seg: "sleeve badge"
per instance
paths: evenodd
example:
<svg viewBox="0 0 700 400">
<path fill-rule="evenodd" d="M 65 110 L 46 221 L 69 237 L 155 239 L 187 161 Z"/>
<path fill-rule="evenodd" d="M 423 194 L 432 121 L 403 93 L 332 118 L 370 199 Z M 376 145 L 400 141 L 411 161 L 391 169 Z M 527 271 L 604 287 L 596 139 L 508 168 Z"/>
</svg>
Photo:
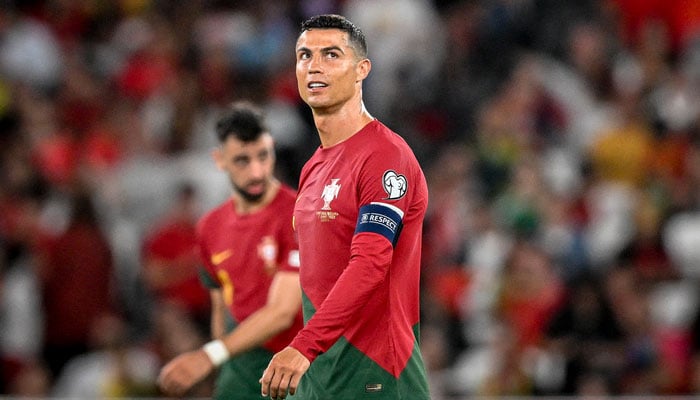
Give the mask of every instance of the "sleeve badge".
<svg viewBox="0 0 700 400">
<path fill-rule="evenodd" d="M 386 200 L 396 200 L 402 198 L 406 194 L 408 185 L 406 177 L 403 175 L 398 174 L 392 170 L 387 170 L 383 175 L 382 183 L 384 189 L 387 194 Z"/>
</svg>

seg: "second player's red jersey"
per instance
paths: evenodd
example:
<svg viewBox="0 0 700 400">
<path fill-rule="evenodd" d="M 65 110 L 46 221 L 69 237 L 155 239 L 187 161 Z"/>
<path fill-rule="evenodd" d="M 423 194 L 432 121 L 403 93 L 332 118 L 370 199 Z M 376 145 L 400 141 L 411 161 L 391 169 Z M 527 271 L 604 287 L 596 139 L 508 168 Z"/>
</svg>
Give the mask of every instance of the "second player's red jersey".
<svg viewBox="0 0 700 400">
<path fill-rule="evenodd" d="M 199 222 L 197 228 L 198 243 L 203 263 L 211 278 L 220 285 L 227 305 L 235 321 L 239 323 L 266 304 L 269 289 L 275 273 L 279 271 L 299 272 L 298 248 L 292 227 L 292 214 L 295 201 L 295 193 L 293 189 L 283 185 L 271 203 L 261 210 L 251 214 L 237 214 L 233 201 L 229 200 L 207 213 Z M 287 330 L 270 339 L 263 347 L 273 352 L 277 352 L 286 346 L 302 326 L 301 311 L 294 324 Z"/>
</svg>

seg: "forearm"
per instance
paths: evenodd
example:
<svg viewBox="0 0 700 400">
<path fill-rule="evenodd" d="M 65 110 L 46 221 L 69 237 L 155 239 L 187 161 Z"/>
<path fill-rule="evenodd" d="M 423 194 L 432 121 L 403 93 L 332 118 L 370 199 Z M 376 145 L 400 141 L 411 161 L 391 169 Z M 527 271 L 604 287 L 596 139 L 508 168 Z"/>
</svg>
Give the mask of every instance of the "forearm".
<svg viewBox="0 0 700 400">
<path fill-rule="evenodd" d="M 231 357 L 263 344 L 271 338 L 293 325 L 301 310 L 301 291 L 297 272 L 278 272 L 273 280 L 268 293 L 267 303 L 262 307 L 239 323 L 233 331 L 221 338 L 223 341 Z"/>
<path fill-rule="evenodd" d="M 317 355 L 328 350 L 344 333 L 376 289 L 385 279 L 391 262 L 392 248 L 388 242 L 378 240 L 377 236 L 367 235 L 362 235 L 353 242 L 353 255 L 348 265 L 322 304 L 304 328 L 299 333 L 290 345 L 301 352 L 312 362 Z M 373 251 L 366 251 L 369 247 Z"/>
<path fill-rule="evenodd" d="M 296 312 L 275 309 L 274 306 L 266 305 L 240 323 L 231 333 L 222 338 L 229 352 L 232 357 L 259 346 L 263 344 L 268 340 L 291 326 L 294 322 Z"/>
<path fill-rule="evenodd" d="M 210 290 L 211 306 L 211 337 L 220 339 L 223 338 L 226 333 L 225 322 L 225 317 L 226 307 L 221 290 L 215 289 Z"/>
</svg>

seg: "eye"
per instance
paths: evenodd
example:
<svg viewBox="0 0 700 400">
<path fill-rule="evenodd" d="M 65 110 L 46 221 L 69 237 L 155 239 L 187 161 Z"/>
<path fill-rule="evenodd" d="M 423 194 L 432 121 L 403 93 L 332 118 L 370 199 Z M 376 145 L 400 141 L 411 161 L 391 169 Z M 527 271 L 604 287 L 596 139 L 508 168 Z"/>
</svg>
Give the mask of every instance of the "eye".
<svg viewBox="0 0 700 400">
<path fill-rule="evenodd" d="M 265 161 L 270 157 L 270 152 L 266 150 L 259 153 L 258 158 L 259 160 L 264 162 Z"/>
<path fill-rule="evenodd" d="M 305 60 L 310 58 L 310 54 L 307 52 L 300 52 L 297 57 L 299 61 L 300 60 Z"/>
<path fill-rule="evenodd" d="M 247 166 L 250 162 L 250 158 L 248 157 L 236 157 L 233 159 L 233 163 L 236 167 L 241 168 L 243 168 Z"/>
</svg>

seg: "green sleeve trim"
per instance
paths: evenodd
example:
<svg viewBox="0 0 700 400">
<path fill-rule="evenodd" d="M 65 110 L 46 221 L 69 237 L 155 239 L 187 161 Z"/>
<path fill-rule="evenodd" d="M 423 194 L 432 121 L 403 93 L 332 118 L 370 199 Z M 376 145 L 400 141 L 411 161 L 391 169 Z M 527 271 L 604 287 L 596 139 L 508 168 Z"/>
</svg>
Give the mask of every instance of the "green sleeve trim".
<svg viewBox="0 0 700 400">
<path fill-rule="evenodd" d="M 220 289 L 221 287 L 220 283 L 204 268 L 200 266 L 198 270 L 199 279 L 203 286 L 209 289 Z"/>
</svg>

